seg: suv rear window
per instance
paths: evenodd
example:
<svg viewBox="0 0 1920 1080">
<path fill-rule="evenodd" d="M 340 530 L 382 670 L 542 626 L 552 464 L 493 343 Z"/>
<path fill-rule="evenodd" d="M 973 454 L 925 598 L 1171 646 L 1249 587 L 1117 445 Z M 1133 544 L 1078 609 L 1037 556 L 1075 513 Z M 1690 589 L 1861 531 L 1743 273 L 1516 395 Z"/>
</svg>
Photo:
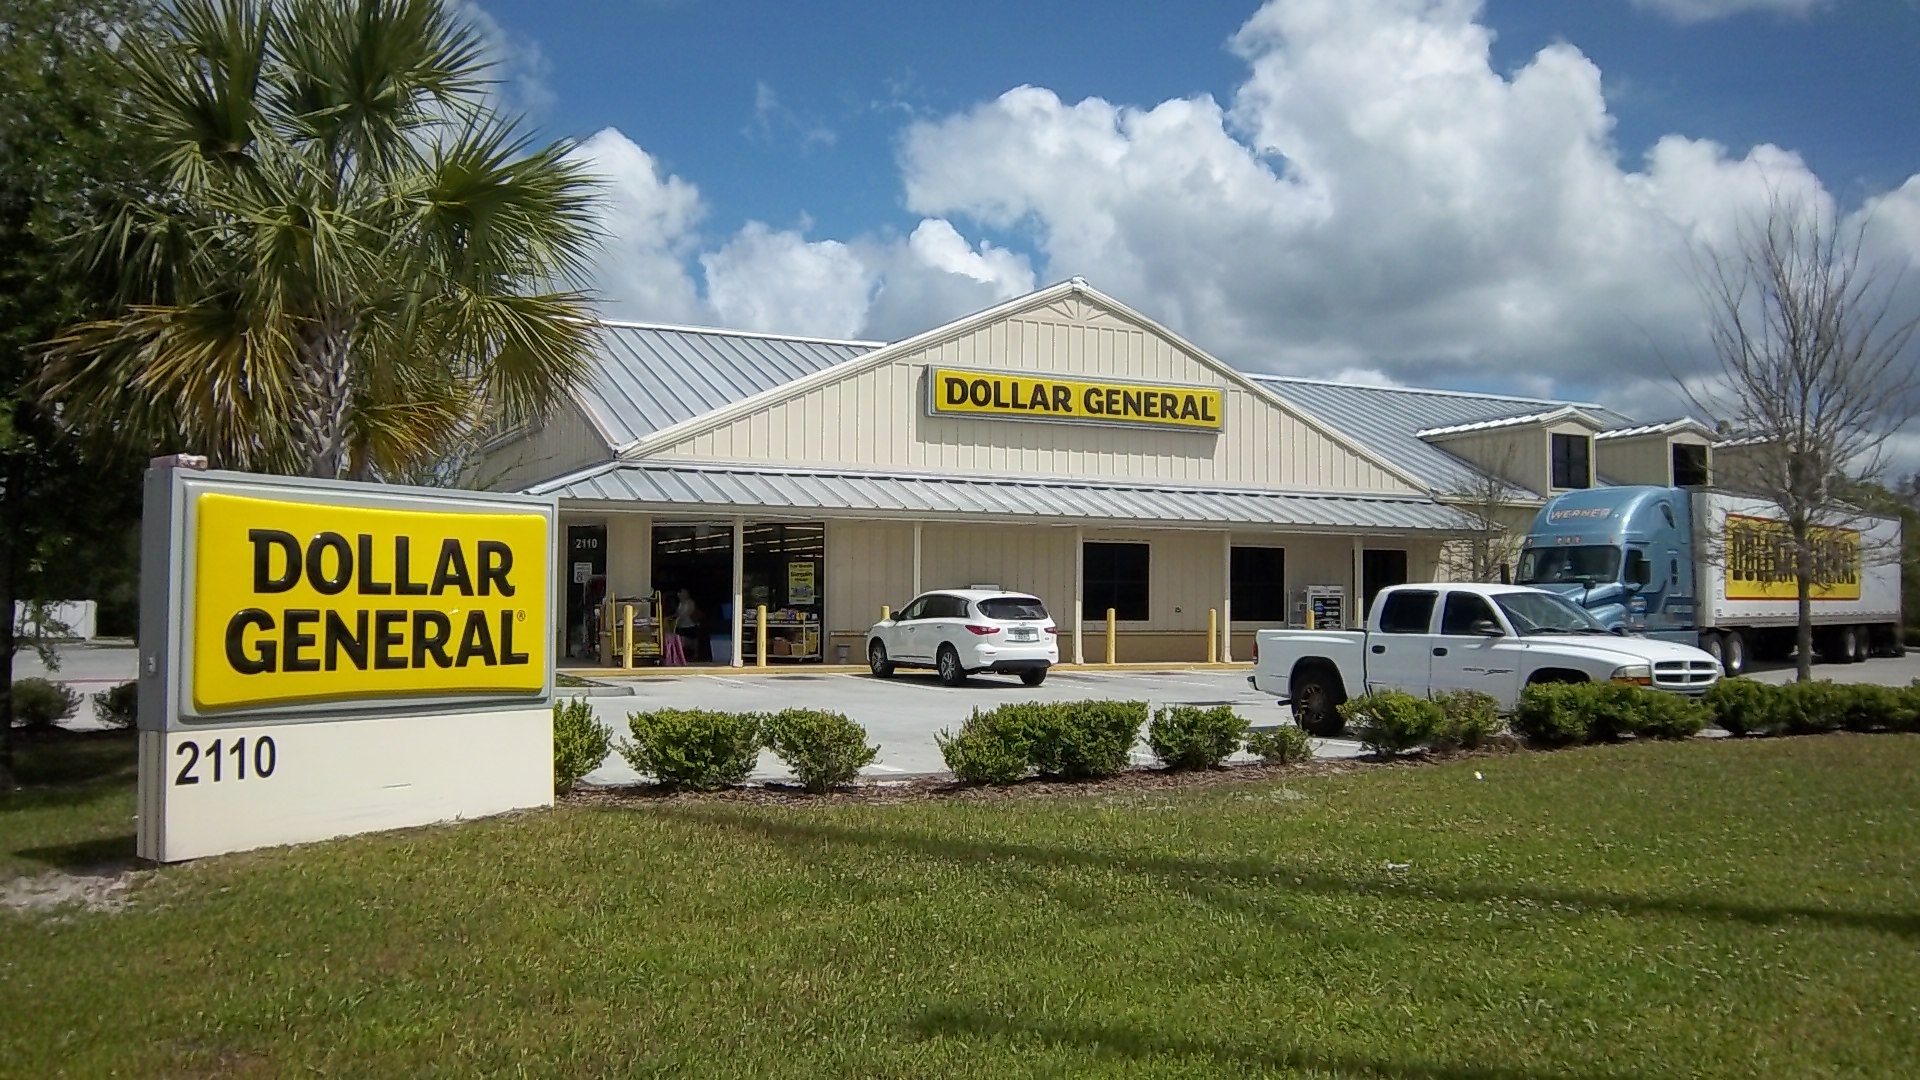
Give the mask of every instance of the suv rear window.
<svg viewBox="0 0 1920 1080">
<path fill-rule="evenodd" d="M 1044 604 L 1035 597 L 998 597 L 979 601 L 977 607 L 983 617 L 998 620 L 1040 620 L 1048 617 Z"/>
</svg>

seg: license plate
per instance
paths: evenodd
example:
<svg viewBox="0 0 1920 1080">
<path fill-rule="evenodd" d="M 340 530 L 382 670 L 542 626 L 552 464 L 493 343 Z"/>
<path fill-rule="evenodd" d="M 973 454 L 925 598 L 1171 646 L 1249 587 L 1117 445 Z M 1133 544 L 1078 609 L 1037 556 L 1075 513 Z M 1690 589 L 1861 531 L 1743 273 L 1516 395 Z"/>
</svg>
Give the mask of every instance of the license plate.
<svg viewBox="0 0 1920 1080">
<path fill-rule="evenodd" d="M 1016 641 L 1038 641 L 1038 631 L 1031 628 L 1015 628 L 1009 631 L 1009 640 Z"/>
</svg>

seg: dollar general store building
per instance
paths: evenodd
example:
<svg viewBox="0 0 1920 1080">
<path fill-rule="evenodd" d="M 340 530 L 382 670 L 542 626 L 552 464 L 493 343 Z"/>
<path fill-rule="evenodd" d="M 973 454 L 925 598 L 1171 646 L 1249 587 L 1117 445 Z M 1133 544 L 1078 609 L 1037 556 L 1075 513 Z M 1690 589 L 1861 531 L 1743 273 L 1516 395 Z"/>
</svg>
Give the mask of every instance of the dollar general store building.
<svg viewBox="0 0 1920 1080">
<path fill-rule="evenodd" d="M 485 487 L 557 494 L 562 512 L 563 662 L 606 663 L 619 649 L 606 633 L 614 612 L 634 603 L 643 660 L 684 588 L 701 614 L 695 662 L 756 663 L 754 620 L 766 605 L 770 662 L 861 660 L 867 627 L 923 590 L 989 585 L 1041 596 L 1062 628 L 1062 659 L 1104 659 L 1107 611 L 1115 612 L 1118 661 L 1204 660 L 1212 612 L 1219 658 L 1248 657 L 1254 630 L 1304 622 L 1310 595 L 1322 621 L 1352 625 L 1378 587 L 1440 575 L 1443 547 L 1471 525 L 1448 495 L 1488 468 L 1503 473 L 1522 521 L 1558 486 L 1590 484 L 1613 461 L 1617 481 L 1670 483 L 1683 445 L 1706 444 L 1706 432 L 1684 422 L 1646 426 L 1592 405 L 1343 385 L 1243 373 L 1076 278 L 897 342 L 846 342 L 729 331 L 607 323 L 594 376 L 577 398 L 536 428 L 507 434 L 484 448 L 476 479 Z"/>
</svg>

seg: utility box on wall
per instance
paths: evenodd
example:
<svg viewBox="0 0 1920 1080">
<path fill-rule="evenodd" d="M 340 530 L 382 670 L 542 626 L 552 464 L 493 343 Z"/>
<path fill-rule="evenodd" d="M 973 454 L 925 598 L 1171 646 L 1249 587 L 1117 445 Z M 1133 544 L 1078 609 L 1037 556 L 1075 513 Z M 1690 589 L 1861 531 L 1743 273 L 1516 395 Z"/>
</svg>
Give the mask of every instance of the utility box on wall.
<svg viewBox="0 0 1920 1080">
<path fill-rule="evenodd" d="M 555 499 L 206 471 L 191 459 L 162 459 L 147 473 L 143 528 L 139 719 L 138 855 L 159 862 L 486 815 L 552 803 L 553 632 L 558 559 Z"/>
</svg>

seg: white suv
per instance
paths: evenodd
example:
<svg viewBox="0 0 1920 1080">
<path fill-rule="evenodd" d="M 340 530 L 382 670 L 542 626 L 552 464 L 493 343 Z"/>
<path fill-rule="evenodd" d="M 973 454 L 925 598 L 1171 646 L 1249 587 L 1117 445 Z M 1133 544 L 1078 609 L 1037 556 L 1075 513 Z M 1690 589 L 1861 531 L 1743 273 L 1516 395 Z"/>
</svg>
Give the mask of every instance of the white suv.
<svg viewBox="0 0 1920 1080">
<path fill-rule="evenodd" d="M 943 590 L 921 594 L 890 618 L 874 624 L 869 633 L 868 658 L 873 675 L 889 678 L 897 667 L 933 667 L 947 686 L 959 685 L 973 672 L 1017 673 L 1027 686 L 1039 686 L 1058 659 L 1057 627 L 1040 599 L 1024 593 L 975 590 Z"/>
</svg>

